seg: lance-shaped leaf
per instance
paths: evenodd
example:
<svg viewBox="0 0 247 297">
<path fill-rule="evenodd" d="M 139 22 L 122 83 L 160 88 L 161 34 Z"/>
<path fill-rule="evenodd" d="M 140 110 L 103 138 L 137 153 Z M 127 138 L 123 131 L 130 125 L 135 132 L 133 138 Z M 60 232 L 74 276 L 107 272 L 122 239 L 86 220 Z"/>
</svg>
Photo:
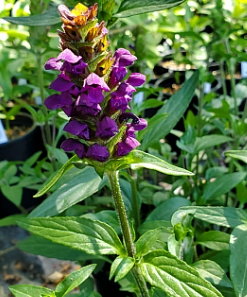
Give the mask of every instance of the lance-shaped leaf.
<svg viewBox="0 0 247 297">
<path fill-rule="evenodd" d="M 140 265 L 143 274 L 145 278 L 151 285 L 160 289 L 167 293 L 168 296 L 177 297 L 186 297 L 190 296 L 205 297 L 223 297 L 222 294 L 207 281 L 200 277 L 199 273 L 195 269 L 191 267 L 168 252 L 164 250 L 157 250 L 150 253 L 143 257 L 143 261 Z"/>
<path fill-rule="evenodd" d="M 90 265 L 83 267 L 80 269 L 73 272 L 66 277 L 65 277 L 63 281 L 57 285 L 55 292 L 56 297 L 61 297 L 65 296 L 76 287 L 86 280 L 91 274 L 95 268 L 96 266 L 96 264 L 91 264 L 93 265 Z"/>
<path fill-rule="evenodd" d="M 29 217 L 48 216 L 54 216 L 62 212 L 67 209 L 71 206 L 85 199 L 90 196 L 96 192 L 104 186 L 106 181 L 100 178 L 92 167 L 87 167 L 71 180 L 61 186 L 41 204 L 32 211 L 29 215 Z"/>
<path fill-rule="evenodd" d="M 55 183 L 70 169 L 74 166 L 73 162 L 78 160 L 79 158 L 76 156 L 78 155 L 75 155 L 67 161 L 58 171 L 56 175 L 43 187 L 40 191 L 33 196 L 35 198 L 41 197 L 43 195 L 50 190 Z"/>
<path fill-rule="evenodd" d="M 18 221 L 18 225 L 34 234 L 45 238 L 53 242 L 65 245 L 77 250 L 80 250 L 92 255 L 101 254 L 124 254 L 124 249 L 120 240 L 115 231 L 108 225 L 102 222 L 85 218 L 71 217 L 55 217 L 53 218 L 32 218 L 30 219 L 26 218 Z"/>
<path fill-rule="evenodd" d="M 247 163 L 247 150 L 230 150 L 226 152 L 225 151 L 225 155 L 232 158 L 238 159 L 246 163 Z"/>
<path fill-rule="evenodd" d="M 207 200 L 212 200 L 228 192 L 243 180 L 246 176 L 246 172 L 236 172 L 232 173 L 226 174 L 217 178 L 212 182 L 207 184 L 203 192 L 203 197 Z"/>
<path fill-rule="evenodd" d="M 113 262 L 111 266 L 110 274 L 109 278 L 111 279 L 115 274 L 115 278 L 114 281 L 116 282 L 126 276 L 129 271 L 131 270 L 134 265 L 134 259 L 130 257 L 124 256 L 126 257 L 118 256 Z"/>
<path fill-rule="evenodd" d="M 32 297 L 49 296 L 55 296 L 53 291 L 47 288 L 34 285 L 12 285 L 14 286 L 10 286 L 9 289 L 14 296 L 17 297 Z"/>
<path fill-rule="evenodd" d="M 136 1 L 130 0 L 124 0 L 126 1 L 122 1 L 118 11 L 114 16 L 115 17 L 119 18 L 128 17 L 133 15 L 145 13 L 150 12 L 157 11 L 173 7 L 181 4 L 185 0 L 134 0 Z"/>
<path fill-rule="evenodd" d="M 131 152 L 126 156 L 120 159 L 110 161 L 106 166 L 107 170 L 117 170 L 126 168 L 130 167 L 134 170 L 136 170 L 140 168 L 146 168 L 156 170 L 165 174 L 170 175 L 178 176 L 189 175 L 194 175 L 194 174 L 184 169 L 171 164 L 154 156 L 139 150 L 134 150 Z"/>
<path fill-rule="evenodd" d="M 230 252 L 231 250 L 230 259 L 230 274 L 233 285 L 237 297 L 243 297 L 247 296 L 247 250 L 246 246 L 247 230 L 247 224 L 242 224 L 244 225 L 237 226 L 233 231 L 231 235 L 230 242 Z"/>
<path fill-rule="evenodd" d="M 17 243 L 17 247 L 26 252 L 32 254 L 39 255 L 50 258 L 54 258 L 62 260 L 79 261 L 84 261 L 98 259 L 109 262 L 112 262 L 106 256 L 98 255 L 90 255 L 84 252 L 77 250 L 73 249 L 68 246 L 56 243 L 42 237 L 34 235 L 32 235 L 27 238 Z"/>
<path fill-rule="evenodd" d="M 156 241 L 160 238 L 162 231 L 163 233 L 163 228 L 161 228 L 157 229 L 148 231 L 141 236 L 137 241 L 135 244 L 136 250 L 137 251 L 136 256 L 139 257 L 148 253 L 154 245 Z"/>
<path fill-rule="evenodd" d="M 188 107 L 190 102 L 193 97 L 195 90 L 197 86 L 198 82 L 199 73 L 196 71 L 191 78 L 186 81 L 182 86 L 180 90 L 170 97 L 168 101 L 159 109 L 158 114 L 166 113 L 168 116 L 158 124 L 151 130 L 150 130 L 144 135 L 141 148 L 144 150 L 156 143 L 162 138 L 164 137 L 173 129 Z"/>
<path fill-rule="evenodd" d="M 183 207 L 178 210 L 174 214 L 172 218 L 172 222 L 173 226 L 181 222 L 186 215 L 191 214 L 196 218 L 201 220 L 206 221 L 212 224 L 215 224 L 220 226 L 231 227 L 233 228 L 244 223 L 247 223 L 247 215 L 244 210 L 231 207 L 208 207 L 192 206 L 187 207 Z"/>
<path fill-rule="evenodd" d="M 232 141 L 233 139 L 229 137 L 223 135 L 211 134 L 213 135 L 208 135 L 201 137 L 197 137 L 194 146 L 194 154 L 198 153 L 200 151 L 223 143 Z"/>
<path fill-rule="evenodd" d="M 51 8 L 51 9 L 41 14 L 37 15 L 32 15 L 28 17 L 7 17 L 3 18 L 4 20 L 9 22 L 13 24 L 27 26 L 48 26 L 56 24 L 61 22 L 57 8 Z"/>
<path fill-rule="evenodd" d="M 218 231 L 210 230 L 212 231 L 205 232 L 201 234 L 200 234 L 195 243 L 196 244 L 200 244 L 207 247 L 207 248 L 220 251 L 221 250 L 228 250 L 229 248 L 230 235 L 227 233 Z"/>
</svg>

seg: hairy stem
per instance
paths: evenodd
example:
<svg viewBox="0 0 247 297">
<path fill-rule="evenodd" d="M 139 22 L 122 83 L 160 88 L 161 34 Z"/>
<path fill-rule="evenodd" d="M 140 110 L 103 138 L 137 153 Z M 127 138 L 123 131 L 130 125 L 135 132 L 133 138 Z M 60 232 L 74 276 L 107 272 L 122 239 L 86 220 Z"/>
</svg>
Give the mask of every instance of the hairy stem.
<svg viewBox="0 0 247 297">
<path fill-rule="evenodd" d="M 118 179 L 118 172 L 116 171 L 108 171 L 107 173 L 110 183 L 116 211 L 121 228 L 124 240 L 124 241 L 128 256 L 134 258 L 135 260 L 135 253 L 136 255 L 134 244 L 132 237 L 130 228 L 126 212 L 122 196 Z M 140 290 L 141 294 L 142 297 L 150 297 L 146 283 L 144 278 L 141 272 L 139 267 L 135 264 L 132 270 L 133 275 Z"/>
</svg>

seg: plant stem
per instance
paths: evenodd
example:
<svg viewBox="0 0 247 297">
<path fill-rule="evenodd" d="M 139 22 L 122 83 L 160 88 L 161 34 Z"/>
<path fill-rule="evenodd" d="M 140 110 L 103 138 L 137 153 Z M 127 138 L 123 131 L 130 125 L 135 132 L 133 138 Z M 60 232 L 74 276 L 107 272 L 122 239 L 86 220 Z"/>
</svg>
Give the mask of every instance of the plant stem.
<svg viewBox="0 0 247 297">
<path fill-rule="evenodd" d="M 123 171 L 120 171 L 120 174 L 126 178 L 130 183 L 131 184 L 132 198 L 132 206 L 133 210 L 134 224 L 136 235 L 137 238 L 137 230 L 140 224 L 140 213 L 138 205 L 138 200 L 136 182 L 136 178 L 135 178 L 128 173 Z"/>
<path fill-rule="evenodd" d="M 38 52 L 36 54 L 37 61 L 38 77 L 39 84 L 40 94 L 42 101 L 42 111 L 44 115 L 45 119 L 45 132 L 46 136 L 45 138 L 50 146 L 52 146 L 52 142 L 51 133 L 49 125 L 47 118 L 47 112 L 46 108 L 44 104 L 45 99 L 44 88 L 44 84 L 42 68 L 41 54 L 42 53 Z M 55 159 L 54 159 L 52 155 L 51 160 L 53 169 L 55 172 L 56 168 Z M 46 148 L 46 143 L 44 143 L 44 144 Z"/>
<path fill-rule="evenodd" d="M 223 67 L 223 60 L 221 60 L 219 64 L 220 68 L 220 73 L 222 85 L 224 98 L 226 101 L 227 91 L 225 77 L 225 75 Z"/>
<path fill-rule="evenodd" d="M 118 171 L 108 171 L 107 173 L 110 183 L 116 211 L 121 228 L 124 240 L 124 241 L 128 256 L 133 258 L 134 260 L 135 258 L 135 254 L 136 254 L 134 245 L 128 220 L 124 204 L 118 179 Z M 150 297 L 146 283 L 144 278 L 141 272 L 139 267 L 135 264 L 132 270 L 133 275 L 140 290 L 141 294 L 142 297 Z"/>
</svg>

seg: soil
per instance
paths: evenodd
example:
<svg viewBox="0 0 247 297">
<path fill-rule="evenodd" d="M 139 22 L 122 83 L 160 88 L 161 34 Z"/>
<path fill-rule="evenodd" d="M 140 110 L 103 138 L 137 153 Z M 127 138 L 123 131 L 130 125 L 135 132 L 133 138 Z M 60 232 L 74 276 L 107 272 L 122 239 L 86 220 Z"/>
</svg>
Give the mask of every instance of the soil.
<svg viewBox="0 0 247 297">
<path fill-rule="evenodd" d="M 12 140 L 22 136 L 26 134 L 31 128 L 32 127 L 22 126 L 14 126 L 9 129 L 10 130 L 5 130 L 8 140 Z"/>
<path fill-rule="evenodd" d="M 47 258 L 42 256 L 36 256 L 23 252 L 16 247 L 17 242 L 24 239 L 29 235 L 28 232 L 16 226 L 9 227 L 1 227 L 0 230 L 0 297 L 9 297 L 13 296 L 8 289 L 9 285 L 23 284 L 30 284 L 47 287 L 54 290 L 57 284 L 70 273 L 80 267 L 73 262 Z M 74 290 L 75 293 L 80 291 Z"/>
<path fill-rule="evenodd" d="M 170 61 L 166 61 L 162 62 L 162 66 L 165 68 L 167 68 L 174 71 L 182 71 L 186 70 L 195 69 L 195 66 L 191 65 L 192 64 L 179 63 L 179 64 L 172 60 Z"/>
<path fill-rule="evenodd" d="M 180 85 L 176 84 L 172 84 L 172 85 L 173 86 L 169 87 L 163 89 L 163 93 L 171 95 L 175 94 L 181 87 L 183 85 L 178 84 Z"/>
</svg>

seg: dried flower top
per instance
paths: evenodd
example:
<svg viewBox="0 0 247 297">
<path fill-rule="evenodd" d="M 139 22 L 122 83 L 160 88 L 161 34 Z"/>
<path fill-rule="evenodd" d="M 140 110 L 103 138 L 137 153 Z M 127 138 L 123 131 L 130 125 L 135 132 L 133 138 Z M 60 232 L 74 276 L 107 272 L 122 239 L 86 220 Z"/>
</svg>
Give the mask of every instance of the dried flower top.
<svg viewBox="0 0 247 297">
<path fill-rule="evenodd" d="M 108 51 L 107 30 L 102 22 L 97 24 L 97 4 L 87 7 L 79 3 L 71 11 L 64 5 L 60 5 L 58 9 L 63 23 L 62 30 L 58 32 L 62 52 L 55 58 L 50 58 L 45 65 L 46 70 L 56 70 L 60 72 L 49 88 L 59 92 L 48 97 L 45 101 L 46 107 L 52 110 L 61 108 L 71 120 L 64 126 L 64 131 L 68 132 L 74 136 L 64 141 L 61 146 L 66 152 L 74 151 L 79 157 L 104 162 L 112 158 L 118 158 L 127 154 L 141 144 L 135 138 L 135 131 L 139 131 L 145 128 L 147 123 L 144 119 L 140 119 L 132 113 L 125 111 L 130 109 L 128 105 L 136 88 L 145 82 L 145 76 L 139 73 L 133 73 L 126 78 L 128 71 L 126 67 L 132 65 L 136 59 L 127 49 L 119 48 L 113 55 Z"/>
</svg>

